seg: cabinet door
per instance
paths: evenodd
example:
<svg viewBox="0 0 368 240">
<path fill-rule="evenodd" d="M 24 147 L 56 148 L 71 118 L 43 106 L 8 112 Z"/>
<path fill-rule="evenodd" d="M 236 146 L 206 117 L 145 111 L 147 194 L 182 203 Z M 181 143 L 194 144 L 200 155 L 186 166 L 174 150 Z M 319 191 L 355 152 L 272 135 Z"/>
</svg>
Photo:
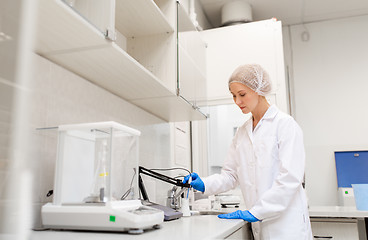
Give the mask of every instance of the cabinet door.
<svg viewBox="0 0 368 240">
<path fill-rule="evenodd" d="M 207 67 L 207 71 L 206 75 L 208 80 L 207 87 L 207 94 L 208 104 L 213 105 L 232 103 L 232 98 L 228 90 L 228 80 L 233 71 L 239 66 L 244 64 L 255 63 L 262 65 L 268 72 L 273 83 L 274 90 L 274 94 L 269 97 L 269 101 L 274 101 L 281 110 L 287 111 L 283 50 L 282 35 L 282 26 L 280 21 L 272 20 L 268 20 L 225 27 L 208 30 L 201 32 L 201 37 L 207 44 Z"/>
<path fill-rule="evenodd" d="M 115 20 L 114 22 L 115 14 L 115 0 L 97 0 L 93 1 L 87 0 L 62 0 L 71 7 L 77 12 L 81 15 L 107 37 L 113 37 L 113 35 L 108 34 L 114 34 L 115 28 Z"/>
<path fill-rule="evenodd" d="M 252 234 L 250 224 L 245 224 L 245 225 L 224 239 L 241 240 L 252 240 L 254 239 Z"/>
<path fill-rule="evenodd" d="M 329 220 L 315 220 L 311 219 L 311 223 L 314 239 L 322 239 L 345 240 L 347 239 L 352 240 L 359 240 L 359 236 L 357 220 L 352 219 L 336 220 L 337 221 Z"/>
<path fill-rule="evenodd" d="M 206 68 L 206 46 L 196 28 L 189 17 L 187 12 L 180 2 L 177 3 L 177 38 L 178 36 L 177 43 L 178 79 L 177 85 L 178 89 L 178 94 L 195 106 L 198 106 L 202 102 L 206 100 L 206 74 L 205 76 Z"/>
<path fill-rule="evenodd" d="M 173 150 L 174 148 L 174 153 L 175 165 L 189 169 L 191 168 L 191 158 L 190 129 L 190 123 L 188 122 L 175 122 L 174 124 L 173 122 L 174 134 L 173 141 L 174 145 Z"/>
</svg>

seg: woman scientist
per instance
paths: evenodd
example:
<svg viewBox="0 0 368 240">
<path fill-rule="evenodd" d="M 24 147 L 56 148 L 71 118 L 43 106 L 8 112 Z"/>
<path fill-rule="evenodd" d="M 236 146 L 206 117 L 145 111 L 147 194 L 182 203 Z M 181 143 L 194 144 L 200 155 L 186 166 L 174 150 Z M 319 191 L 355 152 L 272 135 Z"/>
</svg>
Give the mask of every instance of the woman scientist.
<svg viewBox="0 0 368 240">
<path fill-rule="evenodd" d="M 234 188 L 239 184 L 248 210 L 243 211 L 239 210 L 228 214 L 220 214 L 218 218 L 233 219 L 243 219 L 252 223 L 253 234 L 256 240 L 274 239 L 285 240 L 308 240 L 313 238 L 311 230 L 306 197 L 302 184 L 304 174 L 305 160 L 302 131 L 298 125 L 292 117 L 282 112 L 274 105 L 270 106 L 265 97 L 271 90 L 271 84 L 268 73 L 259 65 L 253 64 L 239 66 L 230 77 L 228 85 L 234 101 L 244 114 L 252 113 L 252 117 L 239 128 L 233 140 L 223 167 L 220 174 L 215 174 L 202 179 L 195 172 L 185 177 L 184 182 L 188 182 L 191 175 L 191 184 L 193 188 L 203 192 L 207 195 L 217 194 Z"/>
</svg>

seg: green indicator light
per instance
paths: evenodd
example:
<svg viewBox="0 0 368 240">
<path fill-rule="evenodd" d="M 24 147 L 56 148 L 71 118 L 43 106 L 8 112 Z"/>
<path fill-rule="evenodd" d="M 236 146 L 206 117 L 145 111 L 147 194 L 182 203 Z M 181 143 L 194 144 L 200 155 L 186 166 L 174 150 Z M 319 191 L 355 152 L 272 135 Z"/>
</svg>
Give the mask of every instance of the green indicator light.
<svg viewBox="0 0 368 240">
<path fill-rule="evenodd" d="M 110 222 L 115 222 L 116 218 L 115 216 L 110 215 Z"/>
<path fill-rule="evenodd" d="M 345 191 L 345 194 L 348 194 L 348 191 Z"/>
</svg>

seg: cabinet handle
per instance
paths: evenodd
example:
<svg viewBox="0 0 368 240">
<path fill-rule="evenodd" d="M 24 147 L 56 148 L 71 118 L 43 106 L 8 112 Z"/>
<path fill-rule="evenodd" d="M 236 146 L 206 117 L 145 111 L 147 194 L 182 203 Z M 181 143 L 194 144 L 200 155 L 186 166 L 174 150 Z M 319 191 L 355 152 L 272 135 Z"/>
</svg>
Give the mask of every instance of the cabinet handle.
<svg viewBox="0 0 368 240">
<path fill-rule="evenodd" d="M 314 236 L 314 239 L 333 239 L 333 237 L 331 236 Z"/>
</svg>

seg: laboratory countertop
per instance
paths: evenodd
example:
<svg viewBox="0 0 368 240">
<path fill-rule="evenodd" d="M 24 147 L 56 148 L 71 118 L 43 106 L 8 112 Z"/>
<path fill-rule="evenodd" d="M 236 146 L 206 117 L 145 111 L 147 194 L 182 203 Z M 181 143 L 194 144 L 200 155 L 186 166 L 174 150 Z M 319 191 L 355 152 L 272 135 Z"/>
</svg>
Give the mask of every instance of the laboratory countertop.
<svg viewBox="0 0 368 240">
<path fill-rule="evenodd" d="M 368 211 L 363 211 L 357 210 L 355 206 L 310 206 L 309 209 L 310 217 L 335 217 L 356 218 L 368 218 Z"/>
<path fill-rule="evenodd" d="M 215 215 L 197 215 L 189 217 L 183 217 L 179 219 L 162 223 L 159 229 L 150 230 L 138 235 L 134 235 L 126 233 L 93 232 L 81 231 L 61 231 L 55 230 L 33 231 L 30 240 L 50 240 L 48 239 L 56 240 L 74 239 L 81 240 L 95 240 L 99 239 L 108 240 L 113 240 L 117 239 L 121 240 L 128 239 L 151 239 L 149 240 L 169 239 L 173 238 L 177 240 L 200 239 L 223 239 L 239 229 L 248 223 L 242 220 L 230 219 L 220 219 Z"/>
</svg>

